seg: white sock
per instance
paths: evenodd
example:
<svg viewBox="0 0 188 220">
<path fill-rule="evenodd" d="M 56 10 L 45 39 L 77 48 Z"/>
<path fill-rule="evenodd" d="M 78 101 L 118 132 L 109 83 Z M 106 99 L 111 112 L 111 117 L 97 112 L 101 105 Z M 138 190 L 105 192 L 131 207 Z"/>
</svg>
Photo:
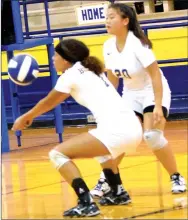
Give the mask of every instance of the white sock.
<svg viewBox="0 0 188 220">
<path fill-rule="evenodd" d="M 118 185 L 117 195 L 119 195 L 123 192 L 125 192 L 125 190 L 123 186 L 124 185 Z"/>
<path fill-rule="evenodd" d="M 105 176 L 103 172 L 101 172 L 100 177 L 100 179 L 102 179 L 106 180 Z"/>
</svg>

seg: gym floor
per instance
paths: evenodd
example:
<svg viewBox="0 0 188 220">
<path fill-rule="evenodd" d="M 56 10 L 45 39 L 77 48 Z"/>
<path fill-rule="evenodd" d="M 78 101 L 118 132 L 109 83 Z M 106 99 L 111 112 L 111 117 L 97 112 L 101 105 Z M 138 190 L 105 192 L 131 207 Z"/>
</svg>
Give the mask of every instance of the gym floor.
<svg viewBox="0 0 188 220">
<path fill-rule="evenodd" d="M 48 158 L 48 153 L 58 142 L 54 129 L 30 129 L 23 131 L 22 142 L 22 147 L 17 148 L 16 139 L 12 131 L 9 134 L 11 148 L 11 152 L 2 154 L 2 219 L 62 219 L 62 213 L 76 204 L 77 199 L 73 191 L 53 167 Z M 152 153 L 150 149 L 142 142 L 134 155 L 125 156 L 120 166 L 120 173 L 125 187 L 132 199 L 132 204 L 121 206 L 101 207 L 101 215 L 96 219 L 127 219 L 131 218 L 140 219 L 187 219 L 188 216 L 186 204 L 187 200 L 187 193 L 176 195 L 171 195 L 171 185 L 169 176 Z M 165 134 L 175 154 L 179 170 L 187 181 L 187 169 L 188 121 L 174 121 L 167 123 Z M 95 185 L 101 171 L 100 166 L 96 160 L 92 159 L 77 160 L 76 163 L 79 167 L 85 180 L 90 188 Z M 64 133 L 64 141 L 75 135 L 94 127 L 84 126 L 86 127 L 66 127 Z"/>
</svg>

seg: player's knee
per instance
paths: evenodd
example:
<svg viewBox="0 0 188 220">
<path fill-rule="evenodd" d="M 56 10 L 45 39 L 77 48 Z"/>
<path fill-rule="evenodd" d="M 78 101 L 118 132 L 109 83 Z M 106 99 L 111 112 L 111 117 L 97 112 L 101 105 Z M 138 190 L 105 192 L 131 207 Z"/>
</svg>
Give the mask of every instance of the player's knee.
<svg viewBox="0 0 188 220">
<path fill-rule="evenodd" d="M 163 148 L 167 145 L 168 141 L 166 139 L 163 134 L 163 131 L 156 129 L 153 129 L 145 131 L 143 137 L 144 135 L 144 139 L 146 143 L 153 151 L 158 150 Z"/>
<path fill-rule="evenodd" d="M 65 155 L 60 152 L 57 152 L 59 151 L 53 149 L 53 151 L 52 149 L 49 153 L 49 157 L 51 161 L 54 165 L 57 170 L 61 168 L 63 165 L 69 161 L 70 161 L 70 158 L 69 158 Z"/>
</svg>

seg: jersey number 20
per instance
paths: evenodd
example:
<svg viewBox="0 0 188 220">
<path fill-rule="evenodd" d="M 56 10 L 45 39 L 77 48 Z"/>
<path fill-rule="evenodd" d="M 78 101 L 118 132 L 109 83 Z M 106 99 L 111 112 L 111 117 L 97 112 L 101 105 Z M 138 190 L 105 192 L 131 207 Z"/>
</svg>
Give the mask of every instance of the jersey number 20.
<svg viewBox="0 0 188 220">
<path fill-rule="evenodd" d="M 121 72 L 119 69 L 115 69 L 115 75 L 120 78 L 127 78 L 131 79 L 131 78 L 126 69 L 123 69 Z"/>
</svg>

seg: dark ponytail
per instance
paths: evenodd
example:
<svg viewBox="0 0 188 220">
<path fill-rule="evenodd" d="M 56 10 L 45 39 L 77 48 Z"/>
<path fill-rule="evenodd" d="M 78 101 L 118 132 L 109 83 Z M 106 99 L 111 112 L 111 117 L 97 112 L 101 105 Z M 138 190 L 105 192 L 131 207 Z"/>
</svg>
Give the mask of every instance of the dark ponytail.
<svg viewBox="0 0 188 220">
<path fill-rule="evenodd" d="M 67 39 L 59 42 L 59 44 L 55 47 L 55 51 L 66 60 L 71 63 L 73 64 L 79 61 L 81 62 L 83 66 L 93 72 L 97 75 L 99 75 L 104 71 L 104 67 L 102 62 L 96 57 L 92 56 L 88 56 L 90 52 L 88 48 L 83 42 L 76 39 Z"/>
<path fill-rule="evenodd" d="M 152 43 L 144 33 L 142 30 L 140 25 L 137 19 L 136 13 L 134 9 L 125 4 L 121 3 L 114 3 L 110 5 L 109 8 L 112 8 L 120 12 L 121 17 L 124 18 L 129 18 L 129 22 L 128 29 L 132 31 L 137 38 L 139 38 L 143 45 L 147 45 L 150 48 L 152 48 Z"/>
<path fill-rule="evenodd" d="M 97 75 L 100 75 L 103 71 L 104 73 L 104 67 L 103 63 L 96 57 L 94 56 L 90 56 L 86 58 L 81 62 L 84 67 L 89 69 L 89 70 L 93 72 Z"/>
</svg>

